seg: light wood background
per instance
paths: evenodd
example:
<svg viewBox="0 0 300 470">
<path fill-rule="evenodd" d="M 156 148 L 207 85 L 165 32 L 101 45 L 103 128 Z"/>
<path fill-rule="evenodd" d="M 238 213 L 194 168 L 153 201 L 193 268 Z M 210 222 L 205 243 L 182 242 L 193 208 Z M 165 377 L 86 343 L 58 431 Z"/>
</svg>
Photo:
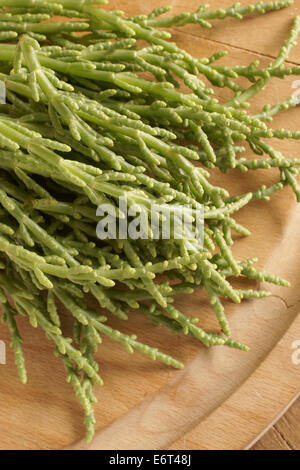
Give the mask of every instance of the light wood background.
<svg viewBox="0 0 300 470">
<path fill-rule="evenodd" d="M 271 429 L 253 446 L 252 450 L 300 450 L 300 399 L 298 399 L 277 423 L 273 425 Z"/>
<path fill-rule="evenodd" d="M 271 286 L 272 296 L 267 299 L 245 302 L 239 306 L 227 303 L 226 308 L 231 321 L 233 336 L 249 345 L 251 349 L 248 354 L 223 348 L 205 349 L 194 339 L 173 335 L 162 328 L 156 328 L 137 313 L 132 313 L 126 325 L 114 319 L 110 323 L 127 332 L 136 332 L 141 340 L 175 356 L 186 363 L 184 371 L 176 372 L 138 355 L 128 356 L 119 345 L 106 340 L 98 353 L 100 367 L 105 386 L 97 391 L 99 401 L 96 407 L 98 433 L 90 448 L 101 449 L 159 449 L 248 449 L 300 391 L 300 367 L 292 363 L 292 342 L 300 338 L 300 297 L 299 293 L 300 279 L 299 253 L 300 241 L 300 210 L 290 189 L 286 188 L 269 203 L 259 202 L 253 203 L 239 213 L 238 220 L 253 232 L 249 240 L 236 240 L 235 253 L 239 259 L 258 255 L 260 267 L 289 279 L 294 286 L 290 289 Z M 53 348 L 40 331 L 28 326 L 23 317 L 19 323 L 25 346 L 30 381 L 25 387 L 19 384 L 14 367 L 12 354 L 8 351 L 7 366 L 0 366 L 0 449 L 55 449 L 67 447 L 78 441 L 74 448 L 87 448 L 81 440 L 84 434 L 82 415 L 71 388 L 65 381 L 63 366 L 52 354 Z M 297 0 L 294 7 L 260 17 L 249 17 L 242 22 L 232 19 L 214 23 L 215 27 L 208 31 L 194 25 L 174 29 L 174 40 L 184 48 L 197 56 L 208 56 L 220 49 L 228 49 L 229 55 L 221 61 L 225 64 L 248 64 L 258 58 L 264 66 L 274 57 L 287 36 L 293 18 L 300 10 Z M 264 182 L 270 184 L 278 179 L 277 171 L 259 171 L 246 174 L 231 172 L 226 176 L 213 173 L 212 181 L 225 186 L 234 194 L 257 188 Z M 180 297 L 176 303 L 186 314 L 199 316 L 203 327 L 219 331 L 205 295 L 200 292 L 195 295 Z M 283 81 L 275 79 L 253 104 L 253 112 L 259 111 L 264 103 L 275 103 L 291 95 L 294 78 L 290 77 Z M 115 0 L 109 4 L 130 14 L 144 13 L 157 6 L 165 4 L 165 0 L 152 0 L 148 4 L 143 1 Z M 299 129 L 300 109 L 294 109 L 277 117 L 272 126 Z M 298 157 L 298 142 L 277 141 L 275 146 L 288 156 Z M 199 0 L 173 0 L 174 12 L 197 9 Z M 279 423 L 270 432 L 277 435 L 277 440 L 267 437 L 255 446 L 266 448 L 278 445 L 278 434 L 284 435 Z M 291 53 L 290 62 L 300 64 L 300 45 Z M 211 8 L 230 6 L 232 2 L 212 0 Z M 286 418 L 286 428 L 299 434 L 299 428 L 292 427 L 293 418 Z M 0 325 L 0 338 L 8 343 L 7 331 Z M 217 90 L 218 97 L 230 97 L 229 91 Z M 284 434 L 290 448 L 298 441 Z M 70 327 L 66 318 L 66 331 Z"/>
</svg>

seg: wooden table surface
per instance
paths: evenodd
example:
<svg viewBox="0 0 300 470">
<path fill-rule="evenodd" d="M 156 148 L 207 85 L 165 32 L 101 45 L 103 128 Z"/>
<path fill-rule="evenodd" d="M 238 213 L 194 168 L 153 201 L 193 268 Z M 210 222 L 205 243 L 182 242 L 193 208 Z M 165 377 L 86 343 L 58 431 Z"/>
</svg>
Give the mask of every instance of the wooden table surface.
<svg viewBox="0 0 300 470">
<path fill-rule="evenodd" d="M 254 450 L 300 450 L 300 397 L 284 415 L 284 416 L 275 423 L 272 427 L 252 448 Z"/>
</svg>

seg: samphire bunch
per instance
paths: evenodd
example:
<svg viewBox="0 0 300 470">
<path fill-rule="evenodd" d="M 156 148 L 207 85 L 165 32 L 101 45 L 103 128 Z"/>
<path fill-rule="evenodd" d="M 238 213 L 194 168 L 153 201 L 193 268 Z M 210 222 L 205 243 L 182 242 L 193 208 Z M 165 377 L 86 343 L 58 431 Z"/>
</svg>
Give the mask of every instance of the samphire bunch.
<svg viewBox="0 0 300 470">
<path fill-rule="evenodd" d="M 297 105 L 299 99 L 292 97 L 281 103 L 267 106 L 255 117 L 246 111 L 249 99 L 265 87 L 271 78 L 300 73 L 300 66 L 287 67 L 284 63 L 296 41 L 300 26 L 299 18 L 295 19 L 288 38 L 274 61 L 266 68 L 260 68 L 258 61 L 245 66 L 226 67 L 216 63 L 227 52 L 221 51 L 208 58 L 195 58 L 170 41 L 170 34 L 158 28 L 197 23 L 202 27 L 211 27 L 209 21 L 280 9 L 292 4 L 291 0 L 275 1 L 246 6 L 234 5 L 230 8 L 213 11 L 203 4 L 196 12 L 161 18 L 170 8 L 158 8 L 149 15 L 127 17 L 120 11 L 107 11 L 87 0 L 0 0 L 0 79 L 6 83 L 7 103 L 0 105 L 0 297 L 3 321 L 10 330 L 17 368 L 23 384 L 27 379 L 21 339 L 15 322 L 19 314 L 27 317 L 33 327 L 40 326 L 55 346 L 55 352 L 64 362 L 68 379 L 84 409 L 88 441 L 94 436 L 93 385 L 102 383 L 94 356 L 104 335 L 121 343 L 130 354 L 136 350 L 173 367 L 182 368 L 179 361 L 108 326 L 107 321 L 112 314 L 125 321 L 133 308 L 149 318 L 155 323 L 197 338 L 206 346 L 225 345 L 244 350 L 248 348 L 232 338 L 222 303 L 223 297 L 239 304 L 242 299 L 265 297 L 268 291 L 233 289 L 229 278 L 240 276 L 287 286 L 289 282 L 254 268 L 255 259 L 239 261 L 232 256 L 232 231 L 248 237 L 249 231 L 234 220 L 233 214 L 252 200 L 265 199 L 289 184 L 300 201 L 300 188 L 297 182 L 300 159 L 287 159 L 267 142 L 270 137 L 300 139 L 300 132 L 268 128 L 265 123 L 278 112 Z M 173 238 L 169 240 L 98 240 L 96 234 L 96 207 L 106 202 L 117 207 L 119 197 L 126 197 L 128 205 L 143 204 L 150 215 L 151 204 L 190 205 L 192 216 L 203 204 L 205 221 L 204 248 L 196 250 L 189 240 Z M 209 183 L 210 169 L 245 171 L 278 167 L 279 178 L 277 184 L 231 198 L 227 190 Z M 220 326 L 220 334 L 204 331 L 198 324 L 198 318 L 189 318 L 172 305 L 176 294 L 192 294 L 197 287 L 206 290 Z M 62 332 L 59 303 L 67 309 L 74 322 L 73 338 L 65 337 Z M 207 82 L 216 87 L 228 87 L 234 95 L 229 102 L 219 103 Z M 85 302 L 86 293 L 95 298 L 103 311 L 91 310 Z M 249 147 L 261 158 L 246 159 L 242 153 Z M 249 88 L 243 88 L 238 80 L 240 76 L 248 78 Z M 60 20 L 47 21 L 58 15 Z"/>
</svg>

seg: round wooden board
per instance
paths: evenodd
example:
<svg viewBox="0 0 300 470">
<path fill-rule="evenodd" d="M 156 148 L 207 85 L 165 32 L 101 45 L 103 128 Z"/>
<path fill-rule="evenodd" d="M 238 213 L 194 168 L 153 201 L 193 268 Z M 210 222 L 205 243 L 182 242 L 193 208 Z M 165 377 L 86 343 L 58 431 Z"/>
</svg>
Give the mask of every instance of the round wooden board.
<svg viewBox="0 0 300 470">
<path fill-rule="evenodd" d="M 237 306 L 227 302 L 226 307 L 231 323 L 233 336 L 251 347 L 250 352 L 245 353 L 221 347 L 207 350 L 192 338 L 173 335 L 161 327 L 157 328 L 136 312 L 131 313 L 127 324 L 113 318 L 109 323 L 124 331 L 137 333 L 141 340 L 175 356 L 187 364 L 183 371 L 173 371 L 136 354 L 129 356 L 121 347 L 107 339 L 100 348 L 98 357 L 105 386 L 97 391 L 99 401 L 96 406 L 97 436 L 89 447 L 81 440 L 84 434 L 82 415 L 71 388 L 65 381 L 65 375 L 61 361 L 53 356 L 53 347 L 40 330 L 33 330 L 22 317 L 19 323 L 25 346 L 30 381 L 25 387 L 19 384 L 11 352 L 7 349 L 7 365 L 0 365 L 1 378 L 0 397 L 0 449 L 58 449 L 63 448 L 92 449 L 246 449 L 296 396 L 300 387 L 300 366 L 292 362 L 293 343 L 300 338 L 300 319 L 297 315 L 300 308 L 300 271 L 298 252 L 300 245 L 300 210 L 290 189 L 286 188 L 269 202 L 252 203 L 238 214 L 238 220 L 249 228 L 253 235 L 248 239 L 238 239 L 235 244 L 235 253 L 239 260 L 258 255 L 260 267 L 291 280 L 291 289 L 263 285 L 272 291 L 272 296 L 265 299 L 245 302 Z M 223 64 L 247 64 L 258 58 L 265 65 L 280 47 L 283 37 L 287 36 L 292 16 L 297 14 L 297 6 L 284 11 L 272 13 L 262 18 L 250 18 L 241 23 L 235 20 L 228 20 L 207 32 L 195 24 L 174 32 L 174 38 L 182 47 L 199 56 L 208 56 L 217 50 L 226 48 L 229 52 L 228 57 L 223 59 Z M 231 172 L 227 175 L 212 174 L 213 181 L 228 188 L 231 194 L 238 194 L 278 180 L 278 172 L 261 171 L 245 174 Z M 187 315 L 199 316 L 201 326 L 218 331 L 218 327 L 205 295 L 200 292 L 192 296 L 181 296 L 176 303 Z M 274 81 L 253 104 L 253 112 L 260 109 L 263 103 L 274 103 L 291 95 L 293 78 L 282 81 Z M 113 0 L 109 6 L 124 9 L 128 14 L 139 13 L 165 3 L 161 0 L 151 1 L 151 8 L 138 1 Z M 300 109 L 294 109 L 277 117 L 272 126 L 297 129 Z M 297 157 L 298 142 L 278 141 L 275 146 L 289 157 Z M 195 10 L 199 1 L 190 0 L 188 6 L 181 1 L 172 0 L 174 11 Z M 9 340 L 5 327 L 0 325 L 0 339 L 8 344 Z M 298 46 L 292 56 L 293 63 L 300 63 Z M 220 7 L 220 1 L 211 1 L 211 8 Z M 229 45 L 220 44 L 221 27 L 224 29 L 223 41 Z M 217 90 L 218 96 L 227 96 L 227 92 Z M 265 26 L 264 32 L 260 29 L 254 30 L 258 24 Z M 229 6 L 232 2 L 224 1 L 222 7 Z M 65 326 L 68 331 L 69 323 L 66 315 Z"/>
</svg>

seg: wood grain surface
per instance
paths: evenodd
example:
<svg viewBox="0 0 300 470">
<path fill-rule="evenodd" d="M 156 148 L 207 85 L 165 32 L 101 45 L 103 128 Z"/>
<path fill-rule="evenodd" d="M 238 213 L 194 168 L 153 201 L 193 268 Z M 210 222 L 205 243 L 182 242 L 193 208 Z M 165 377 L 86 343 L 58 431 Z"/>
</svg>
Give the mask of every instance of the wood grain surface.
<svg viewBox="0 0 300 470">
<path fill-rule="evenodd" d="M 114 319 L 110 323 L 126 332 L 136 332 L 141 340 L 175 356 L 187 365 L 183 371 L 173 371 L 158 363 L 153 363 L 137 354 L 127 356 L 120 346 L 105 340 L 98 357 L 105 386 L 97 390 L 98 402 L 96 409 L 98 432 L 91 446 L 87 446 L 82 440 L 84 429 L 81 412 L 70 386 L 65 383 L 65 375 L 61 361 L 53 356 L 53 347 L 40 331 L 28 326 L 24 317 L 19 324 L 24 341 L 30 381 L 25 387 L 19 384 L 11 352 L 7 353 L 7 366 L 0 365 L 1 380 L 0 393 L 0 449 L 57 449 L 61 448 L 128 449 L 241 449 L 255 447 L 281 446 L 290 447 L 300 445 L 293 433 L 296 428 L 297 413 L 271 429 L 273 439 L 257 441 L 266 428 L 273 423 L 300 391 L 300 366 L 292 362 L 293 342 L 300 339 L 300 267 L 299 262 L 300 236 L 300 210 L 290 189 L 286 188 L 269 202 L 254 202 L 238 214 L 238 220 L 249 228 L 253 235 L 248 239 L 238 239 L 233 250 L 239 259 L 258 255 L 260 267 L 290 280 L 293 288 L 285 289 L 275 286 L 264 286 L 272 291 L 272 296 L 266 299 L 245 302 L 238 306 L 226 303 L 234 337 L 248 344 L 251 348 L 248 354 L 225 348 L 205 349 L 194 339 L 173 335 L 161 327 L 157 328 L 136 312 L 132 313 L 128 322 L 123 324 Z M 208 56 L 220 49 L 227 49 L 229 53 L 221 62 L 225 64 L 248 64 L 258 58 L 264 66 L 274 57 L 288 33 L 293 18 L 300 10 L 297 0 L 294 7 L 260 17 L 247 18 L 242 22 L 232 19 L 219 22 L 210 30 L 201 29 L 198 24 L 173 29 L 173 38 L 181 47 L 198 56 Z M 230 172 L 226 176 L 213 173 L 212 181 L 229 189 L 232 195 L 257 188 L 263 183 L 270 184 L 278 179 L 277 171 L 258 171 L 241 174 Z M 201 318 L 201 327 L 219 331 L 205 294 L 199 292 L 192 296 L 181 296 L 175 304 L 186 313 Z M 253 103 L 251 111 L 256 112 L 266 103 L 275 103 L 291 95 L 294 77 L 289 77 L 283 81 L 275 79 Z M 110 2 L 110 7 L 122 9 L 129 14 L 146 13 L 156 6 L 166 4 L 165 0 L 153 0 L 147 4 L 143 1 L 115 0 Z M 278 116 L 272 125 L 277 128 L 299 129 L 300 109 L 293 109 Z M 175 13 L 197 8 L 199 0 L 174 0 L 166 2 L 173 5 Z M 291 157 L 299 156 L 297 142 L 275 141 L 276 148 Z M 230 6 L 232 1 L 210 0 L 211 8 Z M 291 54 L 290 62 L 300 64 L 300 45 Z M 7 331 L 0 325 L 0 339 L 8 343 Z M 231 95 L 227 90 L 217 90 L 217 97 L 226 98 Z M 65 329 L 70 327 L 65 315 Z M 254 282 L 246 286 L 258 286 Z"/>
<path fill-rule="evenodd" d="M 273 425 L 271 429 L 251 448 L 254 450 L 300 450 L 300 399 L 298 399 L 277 423 Z"/>
</svg>

